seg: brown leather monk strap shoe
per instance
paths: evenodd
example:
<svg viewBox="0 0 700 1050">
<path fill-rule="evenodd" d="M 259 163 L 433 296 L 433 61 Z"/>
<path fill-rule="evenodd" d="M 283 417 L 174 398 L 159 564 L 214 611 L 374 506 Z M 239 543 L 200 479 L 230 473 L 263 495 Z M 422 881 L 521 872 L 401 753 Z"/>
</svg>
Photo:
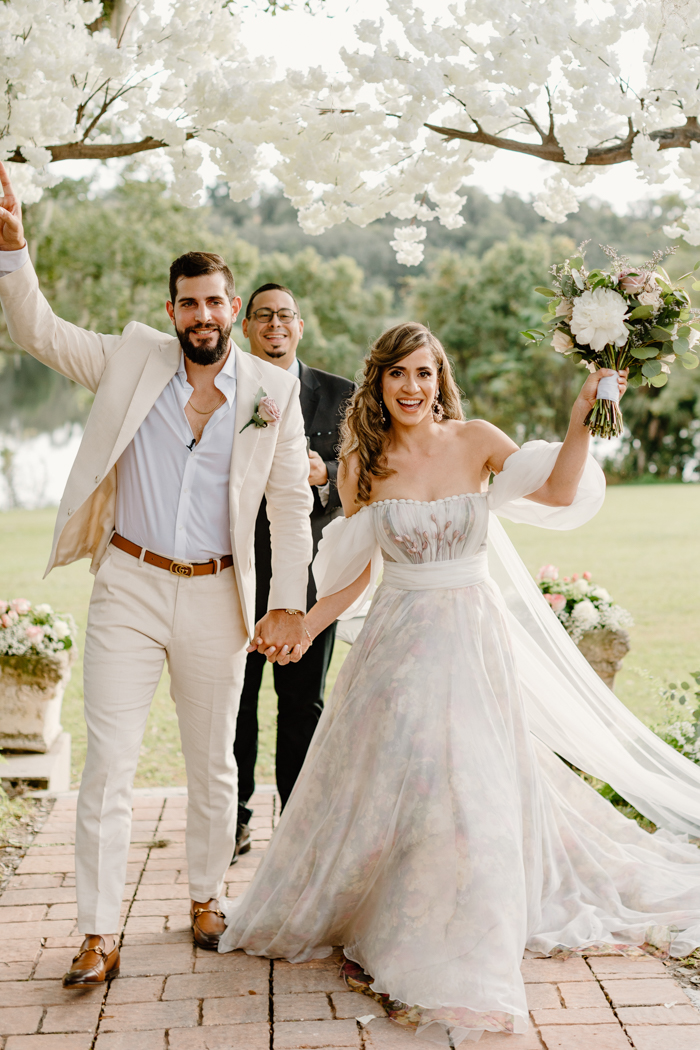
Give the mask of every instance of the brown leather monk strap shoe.
<svg viewBox="0 0 700 1050">
<path fill-rule="evenodd" d="M 219 940 L 225 929 L 224 915 L 217 906 L 218 901 L 214 898 L 205 904 L 191 902 L 191 918 L 193 935 L 195 943 L 203 949 L 217 951 Z"/>
<path fill-rule="evenodd" d="M 73 960 L 70 970 L 64 975 L 62 983 L 65 988 L 105 983 L 119 975 L 120 959 L 119 949 L 116 945 L 111 952 L 107 953 L 105 942 L 101 936 L 94 935 L 85 937 L 80 950 Z"/>
</svg>

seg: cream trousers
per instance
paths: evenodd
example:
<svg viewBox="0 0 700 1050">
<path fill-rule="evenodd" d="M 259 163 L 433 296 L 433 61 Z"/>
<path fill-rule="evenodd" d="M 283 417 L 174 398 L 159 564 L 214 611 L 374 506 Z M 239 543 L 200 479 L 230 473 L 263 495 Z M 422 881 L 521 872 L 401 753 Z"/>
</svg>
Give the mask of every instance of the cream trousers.
<svg viewBox="0 0 700 1050">
<path fill-rule="evenodd" d="M 77 806 L 76 873 L 79 930 L 82 934 L 118 932 L 130 837 L 132 785 L 151 701 L 167 659 L 186 767 L 188 787 L 186 846 L 191 899 L 203 902 L 220 895 L 234 848 L 237 812 L 237 779 L 233 750 L 240 693 L 244 677 L 246 636 L 233 568 L 225 569 L 221 574 L 184 578 L 143 563 L 110 545 L 97 574 L 90 603 L 84 659 L 84 688 L 88 746 Z"/>
</svg>

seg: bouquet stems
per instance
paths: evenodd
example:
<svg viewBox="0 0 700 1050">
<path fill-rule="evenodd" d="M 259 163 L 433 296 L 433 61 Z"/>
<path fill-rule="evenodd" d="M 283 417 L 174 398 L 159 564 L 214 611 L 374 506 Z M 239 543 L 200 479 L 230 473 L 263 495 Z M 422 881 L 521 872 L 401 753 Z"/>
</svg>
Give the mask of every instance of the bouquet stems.
<svg viewBox="0 0 700 1050">
<path fill-rule="evenodd" d="M 623 418 L 619 406 L 616 402 L 606 399 L 597 399 L 584 421 L 584 425 L 589 427 L 593 436 L 599 436 L 605 438 L 619 437 L 623 430 Z"/>
<path fill-rule="evenodd" d="M 592 435 L 608 439 L 621 436 L 623 429 L 623 417 L 618 402 L 605 398 L 596 400 L 592 408 L 584 420 L 584 425 L 589 427 Z M 607 353 L 598 367 L 608 368 L 618 371 L 627 367 L 629 359 L 624 350 L 617 357 L 611 345 L 606 347 Z"/>
</svg>

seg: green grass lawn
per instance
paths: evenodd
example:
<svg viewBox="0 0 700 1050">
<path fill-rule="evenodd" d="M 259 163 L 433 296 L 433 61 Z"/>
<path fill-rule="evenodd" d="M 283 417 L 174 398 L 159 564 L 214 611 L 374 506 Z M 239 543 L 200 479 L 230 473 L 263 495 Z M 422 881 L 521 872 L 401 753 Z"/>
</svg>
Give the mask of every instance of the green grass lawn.
<svg viewBox="0 0 700 1050">
<path fill-rule="evenodd" d="M 632 647 L 615 682 L 615 692 L 636 715 L 651 724 L 659 720 L 658 683 L 648 679 L 673 679 L 700 668 L 700 485 L 672 485 L 637 485 L 609 487 L 603 508 L 593 520 L 574 532 L 558 532 L 504 522 L 511 538 L 529 570 L 535 575 L 543 563 L 557 564 L 562 575 L 592 571 L 595 581 L 609 590 L 614 600 L 631 612 L 636 624 L 630 631 Z"/>
<path fill-rule="evenodd" d="M 556 532 L 505 523 L 511 537 L 529 569 L 535 574 L 542 563 L 555 563 L 565 575 L 589 570 L 634 617 L 636 626 L 631 629 L 632 647 L 615 687 L 617 694 L 638 716 L 652 723 L 660 718 L 654 679 L 676 678 L 700 667 L 700 486 L 667 485 L 611 487 L 601 513 L 591 522 L 575 532 Z M 92 581 L 86 561 L 55 570 L 46 580 L 41 580 L 50 549 L 55 510 L 0 512 L 0 598 L 26 597 L 35 602 L 48 602 L 58 610 L 71 612 L 79 625 L 81 653 Z M 168 692 L 167 672 L 157 690 L 146 731 L 135 785 L 185 784 L 176 716 Z M 76 664 L 64 704 L 62 724 L 73 736 L 73 779 L 78 782 L 85 755 L 85 730 L 82 712 L 82 663 Z M 257 774 L 260 783 L 274 780 L 275 701 L 270 670 L 266 668 L 261 700 L 261 735 Z M 331 688 L 349 647 L 338 643 L 328 679 Z"/>
</svg>

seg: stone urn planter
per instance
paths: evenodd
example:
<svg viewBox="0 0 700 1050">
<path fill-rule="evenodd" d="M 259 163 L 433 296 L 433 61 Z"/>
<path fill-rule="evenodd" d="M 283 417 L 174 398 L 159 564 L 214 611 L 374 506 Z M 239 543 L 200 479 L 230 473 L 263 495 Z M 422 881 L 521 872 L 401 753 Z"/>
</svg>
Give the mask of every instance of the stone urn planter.
<svg viewBox="0 0 700 1050">
<path fill-rule="evenodd" d="M 627 631 L 623 629 L 601 629 L 586 632 L 578 643 L 578 647 L 589 663 L 606 685 L 612 690 L 616 673 L 620 671 L 622 666 L 622 660 L 630 648 L 630 639 Z"/>
<path fill-rule="evenodd" d="M 48 752 L 62 732 L 60 719 L 63 696 L 70 677 L 76 651 L 74 647 L 46 655 L 0 656 L 0 748 L 17 751 Z"/>
</svg>

